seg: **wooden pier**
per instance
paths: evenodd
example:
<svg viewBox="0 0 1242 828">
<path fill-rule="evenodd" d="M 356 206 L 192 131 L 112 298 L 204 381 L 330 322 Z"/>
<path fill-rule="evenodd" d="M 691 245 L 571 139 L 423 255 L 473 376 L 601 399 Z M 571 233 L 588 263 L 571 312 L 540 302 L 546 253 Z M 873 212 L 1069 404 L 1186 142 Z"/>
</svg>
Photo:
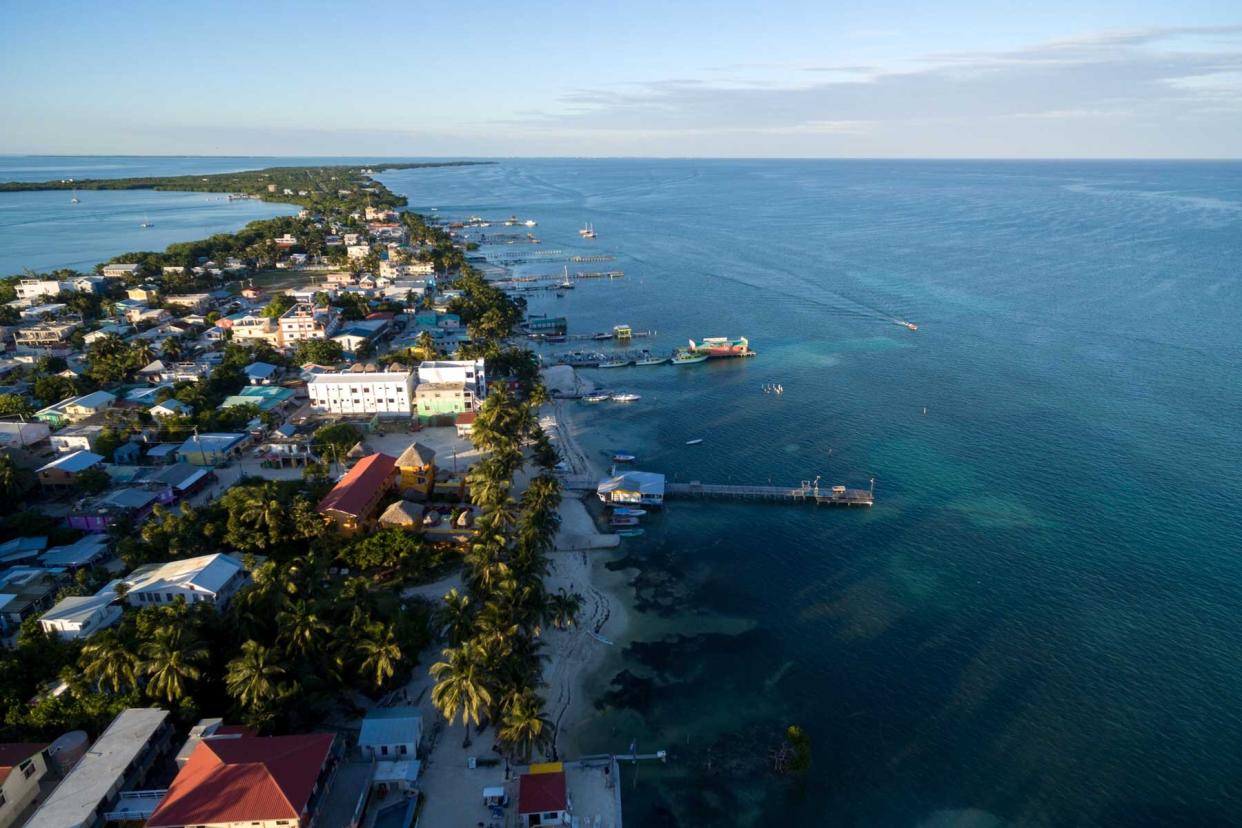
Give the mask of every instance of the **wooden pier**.
<svg viewBox="0 0 1242 828">
<path fill-rule="evenodd" d="M 871 489 L 852 489 L 841 486 L 821 487 L 814 481 L 803 481 L 796 487 L 713 484 L 692 481 L 688 483 L 665 483 L 665 498 L 688 498 L 766 500 L 796 502 L 810 502 L 820 505 L 869 507 L 874 505 L 874 483 Z"/>
</svg>

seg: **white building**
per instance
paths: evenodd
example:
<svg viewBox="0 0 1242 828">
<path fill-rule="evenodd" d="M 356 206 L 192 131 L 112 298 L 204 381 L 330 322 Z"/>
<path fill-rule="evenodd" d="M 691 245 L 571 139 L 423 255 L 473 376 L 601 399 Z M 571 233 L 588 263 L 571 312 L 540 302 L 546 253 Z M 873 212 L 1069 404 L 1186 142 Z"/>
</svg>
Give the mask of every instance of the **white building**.
<svg viewBox="0 0 1242 828">
<path fill-rule="evenodd" d="M 40 617 L 40 624 L 45 633 L 54 633 L 65 639 L 74 640 L 88 637 L 98 630 L 112 626 L 122 617 L 122 607 L 116 604 L 117 596 L 111 583 L 95 595 L 67 597 L 58 602 L 46 613 Z"/>
<path fill-rule="evenodd" d="M 363 721 L 358 741 L 358 746 L 363 758 L 376 760 L 410 758 L 416 757 L 418 745 L 422 735 L 422 718 L 419 709 L 415 707 L 375 708 L 369 711 Z"/>
<path fill-rule="evenodd" d="M 299 341 L 313 339 L 325 339 L 331 337 L 339 327 L 339 314 L 332 306 L 319 307 L 306 303 L 299 303 L 288 310 L 279 319 L 281 347 L 291 347 Z"/>
<path fill-rule="evenodd" d="M 46 423 L 35 421 L 29 422 L 0 422 L 0 447 L 11 447 L 22 448 L 33 445 L 49 438 L 50 428 Z"/>
<path fill-rule="evenodd" d="M 2 743 L 0 747 L 0 804 L 0 828 L 9 828 L 16 825 L 23 812 L 36 798 L 39 792 L 39 784 L 47 772 L 47 764 L 44 752 L 46 745 L 39 743 Z"/>
<path fill-rule="evenodd" d="M 57 296 L 61 291 L 61 283 L 55 280 L 37 279 L 21 279 L 14 287 L 18 299 L 29 303 L 33 303 L 44 298 Z"/>
<path fill-rule="evenodd" d="M 122 580 L 127 589 L 125 600 L 132 606 L 141 607 L 174 603 L 179 596 L 188 603 L 207 602 L 223 607 L 248 578 L 241 561 L 227 554 L 218 553 L 210 555 L 158 564 L 140 566 Z"/>
<path fill-rule="evenodd" d="M 414 398 L 414 372 L 347 372 L 317 375 L 308 380 L 307 387 L 312 407 L 318 412 L 337 414 L 387 414 L 409 416 Z"/>
<path fill-rule="evenodd" d="M 111 278 L 124 278 L 141 274 L 141 266 L 137 264 L 108 264 L 103 267 L 101 272 L 104 277 Z"/>
<path fill-rule="evenodd" d="M 420 364 L 418 370 L 418 382 L 440 385 L 449 384 L 464 384 L 475 400 L 481 402 L 486 396 L 487 391 L 484 360 L 480 358 L 475 360 L 453 360 L 425 361 Z"/>
</svg>

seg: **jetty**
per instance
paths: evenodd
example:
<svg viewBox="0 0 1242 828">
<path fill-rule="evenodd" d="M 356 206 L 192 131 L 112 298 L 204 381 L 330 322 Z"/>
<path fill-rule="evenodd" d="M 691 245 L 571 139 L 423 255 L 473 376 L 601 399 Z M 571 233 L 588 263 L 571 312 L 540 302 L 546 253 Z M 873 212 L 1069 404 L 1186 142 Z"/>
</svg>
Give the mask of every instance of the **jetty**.
<svg viewBox="0 0 1242 828">
<path fill-rule="evenodd" d="M 810 502 L 818 505 L 870 507 L 874 505 L 874 480 L 870 489 L 858 489 L 841 486 L 822 487 L 815 481 L 803 481 L 797 486 L 745 485 L 703 483 L 697 480 L 686 483 L 665 483 L 665 498 L 685 498 L 759 500 L 795 502 Z"/>
</svg>

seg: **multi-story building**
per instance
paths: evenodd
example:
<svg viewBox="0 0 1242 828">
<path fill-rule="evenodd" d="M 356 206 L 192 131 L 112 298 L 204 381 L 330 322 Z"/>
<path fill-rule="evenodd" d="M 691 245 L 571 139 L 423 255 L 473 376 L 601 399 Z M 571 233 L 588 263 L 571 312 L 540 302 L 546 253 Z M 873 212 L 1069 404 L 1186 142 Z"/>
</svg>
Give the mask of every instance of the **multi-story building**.
<svg viewBox="0 0 1242 828">
<path fill-rule="evenodd" d="M 56 297 L 61 291 L 61 283 L 55 280 L 39 279 L 21 279 L 14 287 L 17 299 L 27 302 L 33 303 L 45 298 Z"/>
<path fill-rule="evenodd" d="M 368 415 L 381 414 L 409 416 L 414 398 L 414 373 L 410 371 L 400 372 L 347 372 L 316 375 L 309 380 L 307 388 L 312 407 L 319 412 L 343 415 L 356 414 Z"/>
<path fill-rule="evenodd" d="M 39 783 L 47 772 L 47 763 L 44 751 L 48 745 L 37 743 L 2 743 L 0 747 L 0 813 L 0 828 L 10 828 L 17 825 L 22 813 L 38 797 Z"/>
<path fill-rule="evenodd" d="M 316 306 L 309 303 L 298 303 L 283 314 L 279 319 L 280 335 L 280 346 L 291 347 L 304 340 L 329 338 L 334 334 L 339 326 L 339 313 L 330 306 Z"/>
<path fill-rule="evenodd" d="M 57 322 L 42 322 L 22 327 L 15 331 L 14 338 L 17 353 L 35 355 L 66 355 L 72 352 L 73 347 L 69 340 L 72 333 L 83 325 L 80 321 L 61 321 Z"/>
<path fill-rule="evenodd" d="M 276 320 L 256 313 L 244 313 L 222 318 L 218 321 L 217 325 L 232 332 L 233 341 L 239 344 L 252 344 L 257 341 L 261 341 L 278 348 L 281 338 L 281 329 Z"/>
<path fill-rule="evenodd" d="M 459 383 L 465 385 L 471 396 L 474 404 L 480 403 L 486 397 L 487 391 L 484 363 L 483 358 L 474 360 L 449 360 L 425 361 L 420 364 L 418 370 L 418 380 L 420 384 L 425 383 L 443 384 L 448 383 Z"/>
<path fill-rule="evenodd" d="M 188 603 L 208 602 L 221 609 L 249 578 L 240 560 L 227 554 L 217 553 L 200 557 L 140 566 L 123 579 L 126 588 L 125 601 L 132 606 L 139 608 L 152 605 L 171 604 L 181 599 Z"/>
<path fill-rule="evenodd" d="M 415 391 L 416 411 L 420 423 L 427 425 L 453 425 L 459 413 L 474 410 L 475 404 L 470 390 L 463 382 L 420 382 Z"/>
</svg>

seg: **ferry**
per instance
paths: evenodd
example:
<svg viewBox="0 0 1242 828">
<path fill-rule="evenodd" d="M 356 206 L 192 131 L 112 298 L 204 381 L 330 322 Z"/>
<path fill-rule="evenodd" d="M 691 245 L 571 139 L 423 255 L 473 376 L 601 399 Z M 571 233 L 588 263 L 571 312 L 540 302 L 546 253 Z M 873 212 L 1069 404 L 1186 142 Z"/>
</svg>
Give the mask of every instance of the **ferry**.
<svg viewBox="0 0 1242 828">
<path fill-rule="evenodd" d="M 697 343 L 693 340 L 689 340 L 689 351 L 704 354 L 711 358 L 740 357 L 754 356 L 754 352 L 750 350 L 748 340 L 745 336 L 732 339 L 725 337 L 708 337 Z"/>
<path fill-rule="evenodd" d="M 623 393 L 619 394 L 612 394 L 611 399 L 616 402 L 633 402 L 641 399 L 640 395 L 629 393 Z"/>
<path fill-rule="evenodd" d="M 904 327 L 912 331 L 918 331 L 918 324 L 898 319 L 894 320 L 894 324 Z"/>
<path fill-rule="evenodd" d="M 698 353 L 691 351 L 680 350 L 675 352 L 671 358 L 671 363 L 675 365 L 684 365 L 695 364 L 705 362 L 708 358 L 707 353 Z"/>
</svg>

